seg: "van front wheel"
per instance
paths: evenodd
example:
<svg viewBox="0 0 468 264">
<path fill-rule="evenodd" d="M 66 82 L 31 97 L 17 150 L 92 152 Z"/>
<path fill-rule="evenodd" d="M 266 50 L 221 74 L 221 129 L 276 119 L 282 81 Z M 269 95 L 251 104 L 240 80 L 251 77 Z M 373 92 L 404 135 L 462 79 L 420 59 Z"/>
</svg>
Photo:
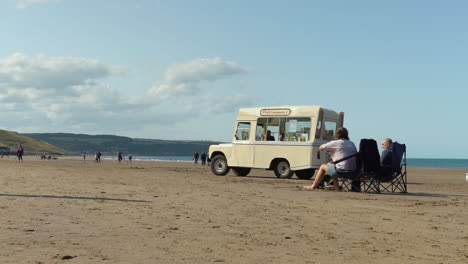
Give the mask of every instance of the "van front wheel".
<svg viewBox="0 0 468 264">
<path fill-rule="evenodd" d="M 283 160 L 279 160 L 274 166 L 274 171 L 275 175 L 279 178 L 286 178 L 288 179 L 292 177 L 293 175 L 293 171 L 292 171 L 288 162 L 289 161 Z"/>
<path fill-rule="evenodd" d="M 212 160 L 210 164 L 210 166 L 212 173 L 219 176 L 223 176 L 227 174 L 228 173 L 230 169 L 227 164 L 226 158 L 222 155 L 216 155 Z"/>
</svg>

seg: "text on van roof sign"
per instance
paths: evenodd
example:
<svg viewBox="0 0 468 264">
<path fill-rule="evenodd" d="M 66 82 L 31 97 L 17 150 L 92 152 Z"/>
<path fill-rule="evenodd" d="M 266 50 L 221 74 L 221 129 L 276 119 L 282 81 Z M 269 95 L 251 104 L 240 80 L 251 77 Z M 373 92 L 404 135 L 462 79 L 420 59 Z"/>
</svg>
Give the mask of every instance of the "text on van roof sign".
<svg viewBox="0 0 468 264">
<path fill-rule="evenodd" d="M 260 115 L 263 116 L 287 116 L 291 114 L 291 110 L 289 109 L 263 109 L 260 111 Z"/>
</svg>

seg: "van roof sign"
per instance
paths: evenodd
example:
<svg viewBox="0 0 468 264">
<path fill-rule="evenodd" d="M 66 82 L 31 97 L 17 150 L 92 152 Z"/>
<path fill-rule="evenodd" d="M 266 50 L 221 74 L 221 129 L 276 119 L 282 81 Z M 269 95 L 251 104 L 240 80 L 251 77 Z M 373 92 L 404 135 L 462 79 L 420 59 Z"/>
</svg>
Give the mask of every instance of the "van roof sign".
<svg viewBox="0 0 468 264">
<path fill-rule="evenodd" d="M 260 114 L 262 116 L 288 116 L 291 114 L 291 110 L 287 108 L 278 108 L 274 109 L 261 109 Z"/>
</svg>

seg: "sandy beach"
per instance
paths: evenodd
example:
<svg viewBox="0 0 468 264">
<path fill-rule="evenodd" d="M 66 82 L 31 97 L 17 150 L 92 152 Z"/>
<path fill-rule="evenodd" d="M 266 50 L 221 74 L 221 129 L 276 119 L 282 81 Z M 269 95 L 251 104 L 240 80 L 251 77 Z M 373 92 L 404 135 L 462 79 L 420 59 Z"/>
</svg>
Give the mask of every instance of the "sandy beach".
<svg viewBox="0 0 468 264">
<path fill-rule="evenodd" d="M 255 170 L 247 177 L 236 177 L 231 173 L 223 177 L 214 176 L 207 167 L 195 166 L 191 163 L 149 162 L 119 163 L 107 160 L 99 164 L 90 161 L 84 162 L 78 159 L 42 161 L 25 156 L 25 162 L 20 164 L 11 158 L 0 160 L 0 226 L 1 238 L 0 263 L 262 263 L 468 263 L 468 184 L 465 180 L 466 170 L 425 169 L 408 169 L 409 194 L 377 194 L 321 191 L 303 191 L 298 188 L 311 182 L 295 179 L 285 180 L 277 179 L 271 171 Z"/>
</svg>

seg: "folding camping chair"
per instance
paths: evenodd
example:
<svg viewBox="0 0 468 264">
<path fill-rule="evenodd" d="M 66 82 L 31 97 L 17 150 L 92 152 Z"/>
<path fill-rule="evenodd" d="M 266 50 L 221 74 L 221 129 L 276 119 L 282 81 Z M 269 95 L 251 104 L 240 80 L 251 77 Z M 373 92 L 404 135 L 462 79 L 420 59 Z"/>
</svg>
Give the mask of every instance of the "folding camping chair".
<svg viewBox="0 0 468 264">
<path fill-rule="evenodd" d="M 360 180 L 361 170 L 360 154 L 359 152 L 357 153 L 352 155 L 344 158 L 334 162 L 333 163 L 336 169 L 336 164 L 347 159 L 354 157 L 356 157 L 355 162 L 356 160 L 356 168 L 354 171 L 348 172 L 340 172 L 337 170 L 339 186 L 343 189 L 348 191 L 359 192 L 361 191 L 360 183 L 359 178 Z M 329 181 L 332 182 L 332 180 Z"/>
<path fill-rule="evenodd" d="M 407 193 L 407 181 L 406 158 L 406 145 L 394 141 L 392 148 L 392 164 L 389 176 L 379 172 L 373 179 L 373 186 L 364 186 L 364 191 L 375 191 L 371 188 L 377 186 L 378 192 L 396 192 Z"/>
<path fill-rule="evenodd" d="M 383 191 L 388 192 L 394 192 L 398 191 L 403 193 L 407 193 L 406 166 L 406 145 L 395 142 L 393 145 L 393 154 L 392 165 L 390 169 L 390 175 L 386 175 L 380 165 L 380 156 L 376 141 L 372 139 L 361 139 L 359 152 L 355 154 L 334 162 L 335 164 L 352 157 L 356 156 L 359 163 L 357 170 L 352 173 L 343 173 L 338 178 L 340 186 L 345 190 L 352 191 L 359 191 L 379 193 Z"/>
<path fill-rule="evenodd" d="M 355 162 L 356 160 L 356 168 L 354 171 L 342 172 L 337 171 L 338 176 L 339 186 L 343 189 L 350 191 L 360 192 L 360 188 L 359 177 L 361 170 L 361 164 L 359 158 L 359 151 L 357 153 L 334 162 L 335 168 L 336 170 L 336 164 L 340 162 L 351 158 L 356 157 Z M 325 175 L 322 181 L 317 187 L 323 189 L 328 189 L 333 187 L 333 181 L 329 175 Z M 345 181 L 345 179 L 348 180 L 350 181 Z"/>
<path fill-rule="evenodd" d="M 334 162 L 336 164 L 342 161 L 350 158 L 355 156 L 357 164 L 355 172 L 349 173 L 339 173 L 338 180 L 341 188 L 348 191 L 352 191 L 357 192 L 361 191 L 361 184 L 365 191 L 366 190 L 370 191 L 379 192 L 376 183 L 372 180 L 377 174 L 379 170 L 380 166 L 380 157 L 378 152 L 377 145 L 376 141 L 372 139 L 361 139 L 359 147 L 359 152 L 355 154 Z"/>
</svg>

